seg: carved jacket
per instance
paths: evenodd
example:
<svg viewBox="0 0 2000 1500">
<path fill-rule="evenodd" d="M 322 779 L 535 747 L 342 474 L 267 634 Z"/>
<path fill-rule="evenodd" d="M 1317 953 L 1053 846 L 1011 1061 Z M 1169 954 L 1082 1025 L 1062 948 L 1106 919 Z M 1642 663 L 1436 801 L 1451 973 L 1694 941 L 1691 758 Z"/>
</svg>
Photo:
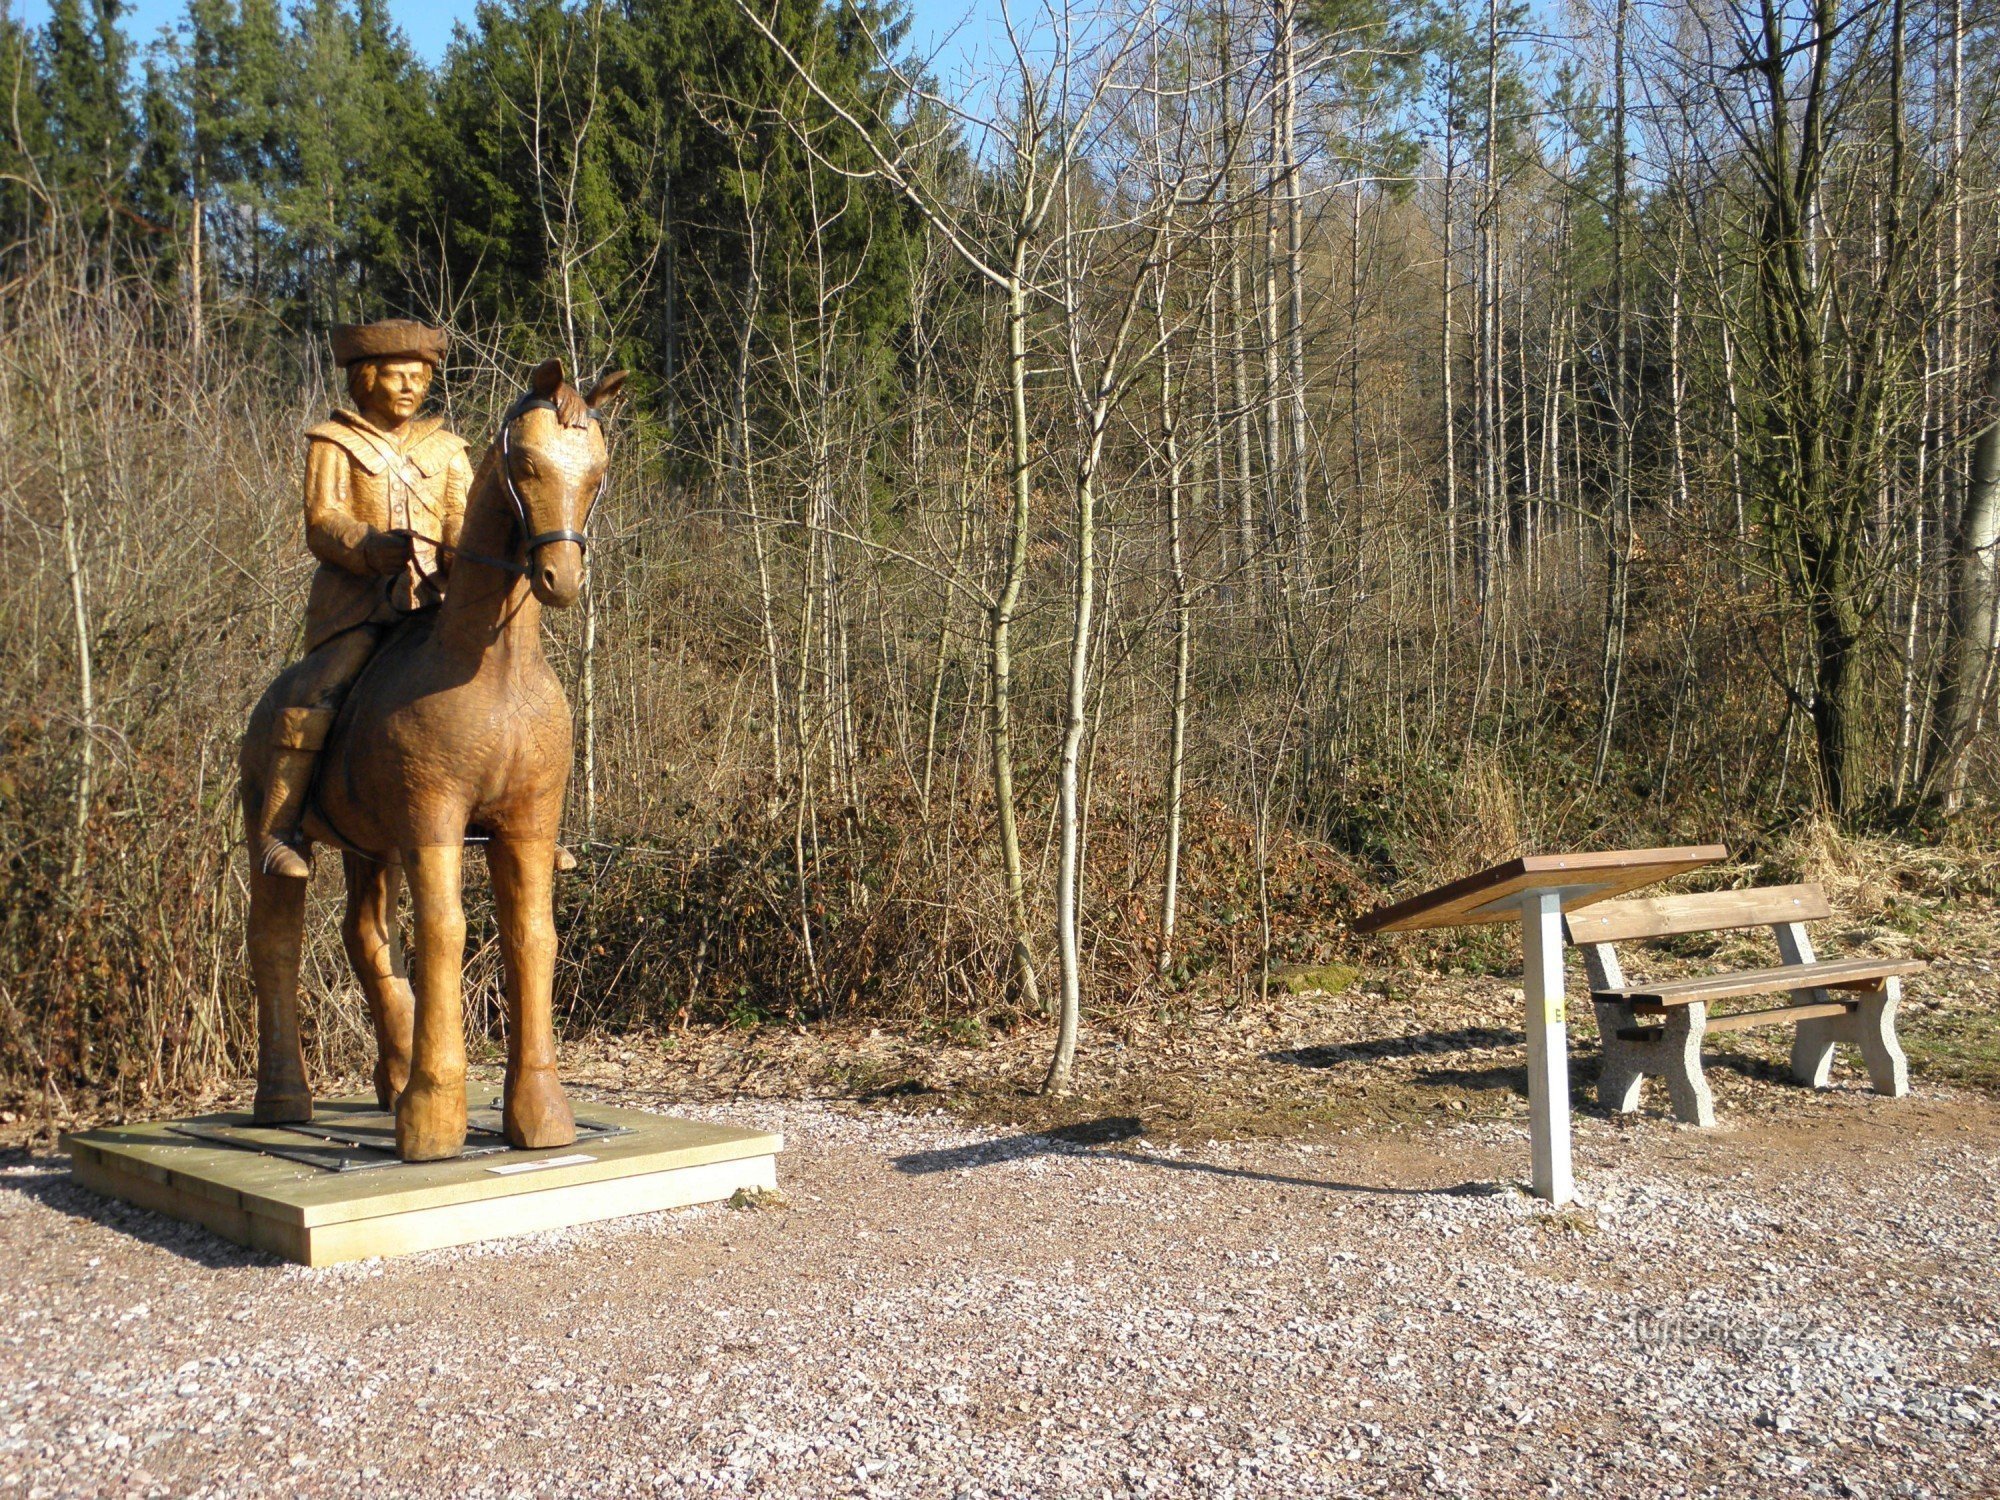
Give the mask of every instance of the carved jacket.
<svg viewBox="0 0 2000 1500">
<path fill-rule="evenodd" d="M 449 554 L 441 558 L 436 543 L 456 544 L 473 475 L 465 442 L 437 417 L 413 419 L 400 435 L 387 435 L 356 413 L 343 410 L 309 430 L 304 499 L 308 547 L 320 561 L 307 601 L 305 650 L 310 651 L 341 632 L 368 622 L 384 622 L 439 601 Z M 373 573 L 360 548 L 373 533 L 400 530 L 416 533 L 413 562 L 391 575 Z"/>
</svg>

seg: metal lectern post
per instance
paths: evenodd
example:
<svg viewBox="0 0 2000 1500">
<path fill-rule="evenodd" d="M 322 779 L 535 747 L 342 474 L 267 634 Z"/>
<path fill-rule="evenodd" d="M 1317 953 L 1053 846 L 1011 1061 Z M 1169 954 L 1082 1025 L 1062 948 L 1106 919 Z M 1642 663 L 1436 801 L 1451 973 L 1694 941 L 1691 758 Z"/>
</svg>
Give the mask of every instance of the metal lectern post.
<svg viewBox="0 0 2000 1500">
<path fill-rule="evenodd" d="M 1524 961 L 1525 1033 L 1527 1038 L 1533 1193 L 1560 1207 L 1574 1199 L 1567 1058 L 1562 897 L 1558 891 L 1544 889 L 1528 893 L 1519 903 Z"/>
</svg>

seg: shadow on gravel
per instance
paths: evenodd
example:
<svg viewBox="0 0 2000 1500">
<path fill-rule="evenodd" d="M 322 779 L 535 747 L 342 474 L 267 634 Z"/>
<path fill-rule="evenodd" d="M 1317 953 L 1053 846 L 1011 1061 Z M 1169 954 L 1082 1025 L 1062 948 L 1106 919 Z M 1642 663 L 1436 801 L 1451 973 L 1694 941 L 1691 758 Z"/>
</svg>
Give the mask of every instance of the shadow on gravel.
<svg viewBox="0 0 2000 1500">
<path fill-rule="evenodd" d="M 1143 1136 L 1143 1121 L 1133 1116 L 1112 1116 L 1047 1131 L 1011 1136 L 966 1146 L 919 1152 L 893 1159 L 896 1170 L 913 1176 L 966 1170 L 1041 1156 L 1088 1156 L 1167 1170 L 1339 1193 L 1394 1196 L 1491 1196 L 1507 1191 L 1502 1185 L 1489 1182 L 1466 1182 L 1443 1188 L 1412 1188 L 1354 1183 L 1305 1177 L 1164 1156 L 1133 1149 L 1100 1149 Z"/>
<path fill-rule="evenodd" d="M 1316 1046 L 1266 1053 L 1264 1060 L 1315 1069 L 1329 1069 L 1356 1062 L 1525 1046 L 1525 1038 L 1520 1031 L 1490 1028 L 1466 1028 L 1346 1045 Z M 1433 1066 L 1408 1075 L 1412 1085 L 1477 1093 L 1506 1092 L 1526 1101 L 1529 1090 L 1526 1062 L 1504 1062 L 1480 1066 Z M 1597 1104 L 1595 1090 L 1602 1054 L 1588 1038 L 1579 1043 L 1573 1038 L 1568 1059 L 1573 1111 L 1603 1118 L 1623 1118 Z M 1752 1075 L 1780 1078 L 1783 1071 L 1747 1058 L 1739 1061 L 1724 1054 L 1714 1060 Z"/>
<path fill-rule="evenodd" d="M 1734 1072 L 1744 1079 L 1789 1088 L 1797 1088 L 1788 1067 L 1774 1060 L 1749 1055 L 1733 1050 L 1720 1049 L 1711 1044 L 1703 1048 L 1703 1071 L 1711 1074 L 1718 1070 Z"/>
<path fill-rule="evenodd" d="M 1447 1031 L 1422 1032 L 1404 1036 L 1338 1045 L 1309 1046 L 1266 1053 L 1264 1060 L 1315 1069 L 1329 1069 L 1353 1063 L 1523 1045 L 1526 1037 L 1521 1031 L 1500 1028 L 1473 1027 Z"/>
<path fill-rule="evenodd" d="M 284 1263 L 272 1255 L 232 1244 L 202 1228 L 92 1192 L 75 1182 L 65 1161 L 15 1151 L 0 1153 L 0 1192 L 12 1193 L 65 1217 L 88 1221 L 163 1249 L 206 1269 L 277 1266 Z"/>
<path fill-rule="evenodd" d="M 1414 1075 L 1413 1082 L 1434 1087 L 1451 1087 L 1469 1091 L 1508 1091 L 1525 1099 L 1528 1095 L 1528 1074 L 1526 1066 L 1501 1064 L 1481 1068 L 1447 1067 L 1426 1069 Z M 1572 1086 L 1576 1084 L 1579 1072 L 1572 1059 L 1571 1076 Z"/>
</svg>

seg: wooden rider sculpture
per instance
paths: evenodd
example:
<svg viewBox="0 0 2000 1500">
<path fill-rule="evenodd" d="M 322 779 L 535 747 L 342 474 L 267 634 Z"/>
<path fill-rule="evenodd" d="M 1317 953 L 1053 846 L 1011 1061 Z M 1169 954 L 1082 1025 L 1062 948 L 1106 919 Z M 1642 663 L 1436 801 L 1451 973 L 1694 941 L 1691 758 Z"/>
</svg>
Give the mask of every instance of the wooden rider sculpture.
<svg viewBox="0 0 2000 1500">
<path fill-rule="evenodd" d="M 308 604 L 307 656 L 279 674 L 253 711 L 240 750 L 241 795 L 252 851 L 247 946 L 257 1000 L 258 1076 L 253 1116 L 267 1125 L 309 1122 L 314 1108 L 301 1045 L 298 993 L 310 851 L 315 842 L 341 848 L 346 892 L 342 942 L 367 1001 L 377 1041 L 376 1099 L 395 1114 L 396 1151 L 407 1161 L 457 1156 L 468 1130 L 461 980 L 467 926 L 459 887 L 467 835 L 482 834 L 506 983 L 507 1059 L 501 1109 L 504 1136 L 515 1147 L 544 1150 L 574 1141 L 575 1125 L 557 1075 L 551 999 L 556 950 L 551 876 L 567 864 L 557 841 L 571 760 L 570 710 L 540 642 L 543 610 L 571 607 L 582 589 L 588 518 L 608 479 L 604 420 L 626 379 L 615 371 L 580 393 L 552 358 L 536 368 L 476 466 L 442 423 L 415 418 L 445 340 L 414 323 L 340 329 L 335 344 L 358 406 L 311 431 L 305 505 L 310 545 L 322 562 Z M 415 966 L 406 966 L 397 912 L 404 887 L 412 900 Z"/>
<path fill-rule="evenodd" d="M 398 620 L 440 603 L 472 478 L 466 443 L 438 417 L 418 415 L 448 341 L 443 332 L 406 319 L 335 327 L 331 340 L 335 361 L 345 370 L 354 410 L 338 410 L 308 432 L 304 501 L 307 545 L 319 561 L 306 606 L 305 658 L 285 679 L 285 700 L 276 717 L 268 786 L 252 840 L 252 856 L 266 874 L 303 880 L 311 870 L 297 837 L 317 758 L 348 689 Z"/>
</svg>

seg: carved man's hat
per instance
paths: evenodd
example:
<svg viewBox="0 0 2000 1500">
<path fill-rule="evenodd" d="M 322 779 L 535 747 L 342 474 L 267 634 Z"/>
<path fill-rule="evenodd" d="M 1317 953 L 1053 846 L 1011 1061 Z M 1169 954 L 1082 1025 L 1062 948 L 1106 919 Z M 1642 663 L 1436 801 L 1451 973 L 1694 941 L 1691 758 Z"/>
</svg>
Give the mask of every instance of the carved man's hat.
<svg viewBox="0 0 2000 1500">
<path fill-rule="evenodd" d="M 330 338 L 335 362 L 343 369 L 363 360 L 384 359 L 420 359 L 435 367 L 441 363 L 448 344 L 448 336 L 443 330 L 432 328 L 410 319 L 388 319 L 365 324 L 343 324 L 332 327 Z"/>
</svg>

